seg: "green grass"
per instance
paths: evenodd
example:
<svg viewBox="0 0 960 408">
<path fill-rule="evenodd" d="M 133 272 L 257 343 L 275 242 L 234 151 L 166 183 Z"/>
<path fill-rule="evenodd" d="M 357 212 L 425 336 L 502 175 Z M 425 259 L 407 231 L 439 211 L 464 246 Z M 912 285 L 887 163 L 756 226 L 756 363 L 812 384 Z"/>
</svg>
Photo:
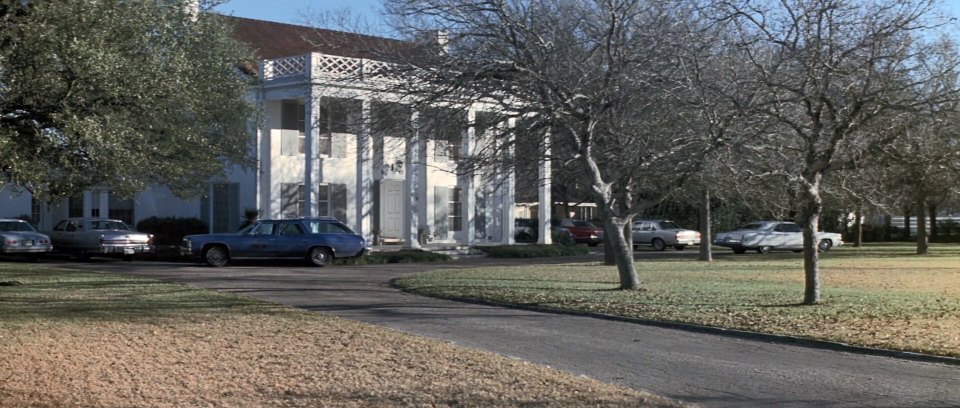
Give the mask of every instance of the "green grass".
<svg viewBox="0 0 960 408">
<path fill-rule="evenodd" d="M 475 248 L 485 253 L 492 258 L 540 258 L 562 256 L 570 256 L 585 255 L 589 253 L 589 249 L 585 246 L 573 245 L 549 245 L 534 244 L 530 245 L 513 245 L 491 246 L 477 246 Z"/>
<path fill-rule="evenodd" d="M 802 255 L 790 253 L 731 256 L 724 253 L 711 263 L 688 260 L 638 261 L 637 266 L 643 291 L 619 291 L 616 268 L 594 264 L 581 264 L 453 270 L 428 272 L 398 280 L 397 284 L 409 291 L 439 297 L 454 297 L 602 313 L 824 339 L 862 345 L 954 356 L 960 356 L 960 246 L 935 245 L 930 256 L 916 256 L 909 245 L 889 245 L 860 248 L 838 248 L 822 256 L 822 304 L 814 306 L 799 306 L 803 293 Z"/>
<path fill-rule="evenodd" d="M 288 309 L 278 306 L 235 295 L 202 290 L 183 285 L 120 275 L 53 268 L 23 263 L 0 264 L 0 281 L 9 283 L 0 288 L 0 325 L 37 320 L 60 321 L 123 321 L 154 320 L 167 318 L 186 319 L 225 314 L 258 314 L 288 313 Z"/>
</svg>

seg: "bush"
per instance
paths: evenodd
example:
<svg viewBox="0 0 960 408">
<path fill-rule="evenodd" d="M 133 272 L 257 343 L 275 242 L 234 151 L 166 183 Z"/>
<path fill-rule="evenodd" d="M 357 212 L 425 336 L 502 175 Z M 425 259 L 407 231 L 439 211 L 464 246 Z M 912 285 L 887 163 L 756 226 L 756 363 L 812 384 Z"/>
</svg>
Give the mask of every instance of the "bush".
<svg viewBox="0 0 960 408">
<path fill-rule="evenodd" d="M 182 217 L 152 217 L 141 220 L 137 224 L 136 229 L 141 232 L 149 233 L 154 235 L 154 245 L 179 245 L 184 236 L 196 234 L 204 234 L 208 232 L 208 227 L 204 222 L 196 218 Z"/>
<path fill-rule="evenodd" d="M 403 250 L 388 252 L 380 252 L 354 258 L 336 259 L 334 263 L 342 265 L 356 265 L 377 264 L 400 263 L 439 262 L 445 262 L 453 260 L 449 255 L 414 249 L 401 249 Z"/>
<path fill-rule="evenodd" d="M 556 244 L 550 245 L 515 245 L 493 246 L 480 246 L 475 248 L 484 252 L 491 258 L 544 258 L 562 256 L 570 256 L 585 255 L 589 253 L 589 249 L 583 246 L 571 245 L 560 245 Z"/>
<path fill-rule="evenodd" d="M 559 246 L 567 246 L 565 247 L 575 246 L 576 244 L 575 239 L 568 231 L 555 228 L 551 234 L 553 244 Z"/>
</svg>

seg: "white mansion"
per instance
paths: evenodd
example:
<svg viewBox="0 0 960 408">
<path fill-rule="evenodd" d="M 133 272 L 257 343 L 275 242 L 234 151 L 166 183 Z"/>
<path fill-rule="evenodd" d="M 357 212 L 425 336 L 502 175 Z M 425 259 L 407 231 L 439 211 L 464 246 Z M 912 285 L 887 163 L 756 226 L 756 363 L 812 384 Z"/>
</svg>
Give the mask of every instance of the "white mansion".
<svg viewBox="0 0 960 408">
<path fill-rule="evenodd" d="M 131 224 L 148 217 L 197 217 L 207 222 L 211 232 L 235 232 L 246 209 L 260 210 L 264 218 L 335 216 L 369 239 L 376 237 L 416 247 L 423 243 L 513 243 L 515 177 L 512 171 L 482 175 L 456 175 L 456 158 L 470 153 L 480 141 L 475 119 L 482 110 L 478 105 L 459 112 L 463 126 L 453 134 L 414 132 L 410 135 L 394 134 L 390 126 L 370 126 L 396 110 L 397 97 L 368 86 L 384 63 L 367 57 L 360 45 L 374 37 L 271 22 L 231 17 L 236 38 L 249 45 L 259 60 L 259 82 L 250 95 L 263 114 L 252 133 L 256 167 L 232 169 L 225 178 L 210 181 L 207 196 L 182 200 L 161 185 L 138 194 L 131 200 L 112 195 L 109 186 L 53 203 L 40 202 L 11 184 L 0 189 L 0 217 L 32 216 L 41 230 L 50 230 L 60 218 L 82 216 L 117 218 Z M 549 181 L 539 187 L 540 211 L 540 236 L 549 240 L 549 196 Z M 422 112 L 412 112 L 405 120 L 417 121 Z M 549 174 L 549 164 L 542 164 L 540 174 Z"/>
</svg>

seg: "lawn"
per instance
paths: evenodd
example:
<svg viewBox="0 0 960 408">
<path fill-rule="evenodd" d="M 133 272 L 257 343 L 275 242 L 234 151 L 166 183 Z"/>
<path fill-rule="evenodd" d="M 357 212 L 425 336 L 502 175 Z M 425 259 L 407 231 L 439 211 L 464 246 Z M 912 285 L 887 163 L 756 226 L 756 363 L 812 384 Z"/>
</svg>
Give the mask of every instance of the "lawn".
<svg viewBox="0 0 960 408">
<path fill-rule="evenodd" d="M 651 395 L 559 372 L 545 367 L 364 324 L 262 302 L 245 297 L 126 276 L 55 269 L 27 263 L 0 264 L 0 310 L 0 407 L 81 407 L 104 406 L 169 407 L 207 406 L 212 407 L 281 406 L 285 407 L 358 406 L 673 406 L 670 402 Z"/>
<path fill-rule="evenodd" d="M 614 267 L 592 264 L 576 264 L 433 271 L 397 280 L 396 285 L 413 292 L 440 297 L 451 297 L 584 311 L 828 340 L 866 346 L 960 357 L 960 245 L 934 245 L 929 256 L 915 256 L 910 245 L 837 248 L 821 257 L 822 303 L 814 306 L 799 306 L 803 293 L 803 274 L 801 254 L 788 253 L 733 255 L 723 251 L 712 264 L 687 259 L 638 261 L 637 266 L 643 291 L 617 291 L 617 275 Z"/>
</svg>

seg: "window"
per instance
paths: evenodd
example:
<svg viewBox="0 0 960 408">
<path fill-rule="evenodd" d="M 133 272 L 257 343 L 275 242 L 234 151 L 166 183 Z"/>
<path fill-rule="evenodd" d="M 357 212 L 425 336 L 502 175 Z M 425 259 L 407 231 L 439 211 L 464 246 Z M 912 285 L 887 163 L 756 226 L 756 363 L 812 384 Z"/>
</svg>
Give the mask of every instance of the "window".
<svg viewBox="0 0 960 408">
<path fill-rule="evenodd" d="M 303 184 L 283 183 L 281 186 L 281 212 L 284 218 L 295 218 L 302 217 L 305 213 L 305 197 Z"/>
<path fill-rule="evenodd" d="M 276 223 L 263 222 L 254 227 L 249 234 L 252 235 L 273 235 L 276 228 Z"/>
<path fill-rule="evenodd" d="M 129 225 L 133 225 L 134 217 L 134 200 L 121 198 L 111 193 L 108 200 L 109 209 L 108 212 L 108 217 L 112 219 L 118 219 Z"/>
<path fill-rule="evenodd" d="M 83 206 L 83 194 L 79 194 L 69 197 L 68 202 L 68 217 L 84 217 Z"/>
<path fill-rule="evenodd" d="M 320 184 L 318 187 L 318 216 L 332 216 L 330 184 Z"/>
<path fill-rule="evenodd" d="M 41 224 L 42 208 L 42 202 L 35 197 L 31 197 L 31 219 L 35 226 Z"/>
<path fill-rule="evenodd" d="M 450 195 L 448 199 L 449 205 L 449 220 L 448 224 L 452 231 L 462 231 L 462 223 L 463 219 L 462 215 L 461 190 L 460 188 L 452 188 L 448 189 Z"/>
<path fill-rule="evenodd" d="M 288 156 L 294 156 L 304 154 L 305 150 L 305 107 L 303 103 L 295 100 L 284 100 L 281 104 L 281 155 Z"/>
<path fill-rule="evenodd" d="M 337 222 L 315 221 L 310 221 L 305 223 L 311 233 L 353 233 L 353 231 L 349 228 L 341 223 Z"/>
<path fill-rule="evenodd" d="M 279 235 L 284 236 L 296 236 L 303 235 L 306 233 L 303 229 L 299 224 L 293 223 L 285 223 L 280 226 Z"/>
</svg>

